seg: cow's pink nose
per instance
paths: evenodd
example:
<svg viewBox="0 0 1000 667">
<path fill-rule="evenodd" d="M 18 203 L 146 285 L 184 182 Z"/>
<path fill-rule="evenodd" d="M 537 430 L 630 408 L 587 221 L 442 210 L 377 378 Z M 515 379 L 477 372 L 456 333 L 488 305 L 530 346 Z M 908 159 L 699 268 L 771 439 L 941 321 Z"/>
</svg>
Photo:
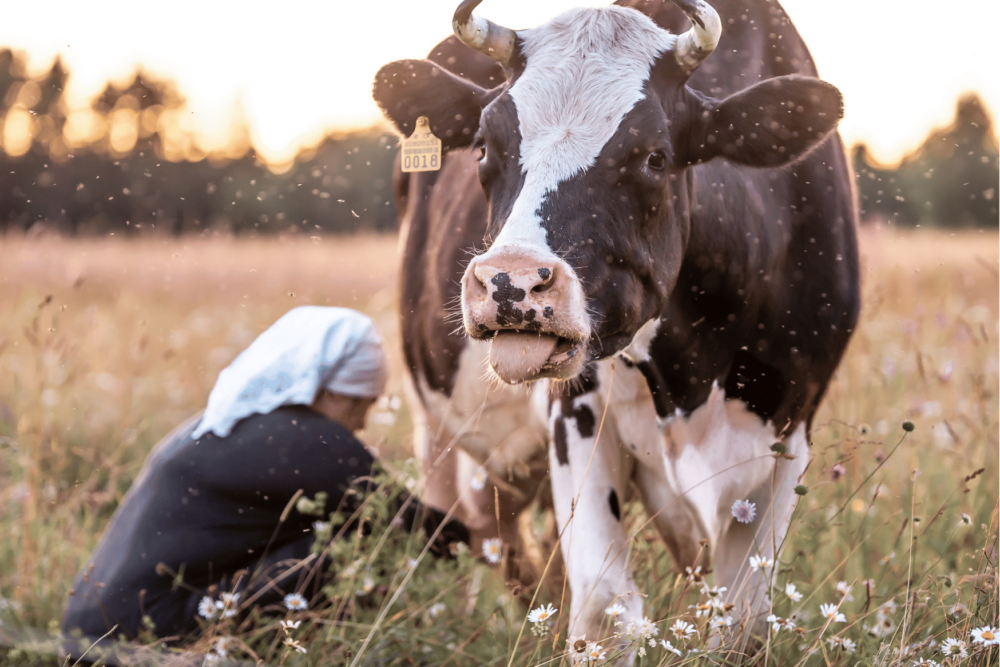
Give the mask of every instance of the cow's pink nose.
<svg viewBox="0 0 1000 667">
<path fill-rule="evenodd" d="M 504 252 L 477 257 L 471 262 L 465 275 L 463 301 L 479 331 L 498 330 L 518 330 L 548 332 L 558 311 L 569 305 L 564 302 L 568 290 L 560 289 L 567 280 L 573 280 L 566 267 L 558 260 L 548 261 L 526 254 Z"/>
</svg>

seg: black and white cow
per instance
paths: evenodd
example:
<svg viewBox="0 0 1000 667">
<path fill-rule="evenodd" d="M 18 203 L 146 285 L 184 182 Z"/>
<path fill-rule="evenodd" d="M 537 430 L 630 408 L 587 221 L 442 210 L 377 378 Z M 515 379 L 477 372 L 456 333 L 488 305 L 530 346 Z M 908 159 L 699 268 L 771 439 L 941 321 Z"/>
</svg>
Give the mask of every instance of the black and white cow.
<svg viewBox="0 0 1000 667">
<path fill-rule="evenodd" d="M 570 634 L 596 638 L 610 632 L 604 609 L 617 600 L 635 620 L 644 612 L 629 566 L 629 538 L 621 521 L 623 503 L 634 487 L 680 567 L 709 562 L 737 613 L 758 619 L 766 604 L 763 575 L 747 566 L 751 555 L 771 556 L 787 530 L 796 486 L 807 465 L 809 425 L 857 321 L 859 305 L 855 204 L 844 150 L 835 129 L 843 110 L 839 91 L 819 79 L 805 45 L 776 0 L 717 0 L 715 10 L 700 0 L 631 0 L 630 5 L 570 11 L 535 29 L 512 31 L 470 14 L 479 0 L 466 0 L 454 15 L 456 37 L 441 44 L 428 59 L 393 62 L 377 73 L 373 96 L 402 134 L 410 134 L 418 117 L 426 115 L 448 154 L 439 173 L 397 175 L 397 198 L 403 231 L 402 328 L 418 418 L 418 448 L 429 479 L 427 501 L 446 509 L 459 498 L 464 521 L 481 534 L 513 539 L 516 517 L 548 470 L 572 599 Z M 748 525 L 733 521 L 732 504 L 747 497 L 757 505 L 757 519 Z M 461 305 L 462 327 L 448 315 Z M 537 464 L 542 449 L 548 448 L 548 467 Z"/>
</svg>

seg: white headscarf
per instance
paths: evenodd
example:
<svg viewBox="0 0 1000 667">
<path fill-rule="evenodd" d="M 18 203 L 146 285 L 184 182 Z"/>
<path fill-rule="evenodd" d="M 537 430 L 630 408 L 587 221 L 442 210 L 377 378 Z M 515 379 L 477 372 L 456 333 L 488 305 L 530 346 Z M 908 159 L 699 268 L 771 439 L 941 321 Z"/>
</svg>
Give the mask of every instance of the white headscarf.
<svg viewBox="0 0 1000 667">
<path fill-rule="evenodd" d="M 305 306 L 292 309 L 264 332 L 221 373 L 211 393 L 201 422 L 191 436 L 196 439 L 210 431 L 221 437 L 226 437 L 238 421 L 253 414 L 266 414 L 283 405 L 308 405 L 313 403 L 320 389 L 351 397 L 375 398 L 383 392 L 388 372 L 382 341 L 372 320 L 359 312 L 345 308 Z"/>
</svg>

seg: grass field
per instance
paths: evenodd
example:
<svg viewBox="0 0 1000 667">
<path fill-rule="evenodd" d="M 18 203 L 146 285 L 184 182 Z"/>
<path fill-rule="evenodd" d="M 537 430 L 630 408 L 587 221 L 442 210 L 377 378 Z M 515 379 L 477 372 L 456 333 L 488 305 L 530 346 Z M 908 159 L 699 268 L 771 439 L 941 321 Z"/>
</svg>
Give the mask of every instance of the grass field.
<svg viewBox="0 0 1000 667">
<path fill-rule="evenodd" d="M 657 639 L 669 639 L 682 655 L 646 645 L 639 664 L 908 665 L 923 658 L 951 664 L 997 664 L 999 648 L 972 644 L 971 629 L 997 625 L 998 380 L 998 236 L 994 233 L 897 232 L 866 230 L 862 235 L 864 298 L 862 323 L 832 384 L 811 435 L 813 457 L 788 542 L 774 571 L 774 615 L 793 619 L 799 630 L 778 627 L 752 659 L 741 658 L 724 646 L 709 651 L 711 628 L 687 608 L 701 599 L 698 587 L 679 575 L 637 506 L 627 512 L 637 577 Z M 395 309 L 396 239 L 392 237 L 241 240 L 0 239 L 0 664 L 59 664 L 46 645 L 23 640 L 26 628 L 55 632 L 69 586 L 152 446 L 177 423 L 203 407 L 218 372 L 261 331 L 294 305 L 351 305 L 373 316 L 387 339 L 394 370 L 389 390 L 402 394 Z M 540 585 L 535 604 L 550 603 L 561 610 L 547 626 L 527 624 L 525 605 L 505 587 L 500 570 L 465 552 L 446 564 L 422 559 L 408 580 L 406 562 L 420 546 L 399 537 L 380 542 L 380 531 L 328 546 L 340 571 L 362 556 L 368 572 L 331 581 L 325 605 L 289 616 L 306 621 L 292 632 L 307 653 L 286 646 L 276 620 L 245 618 L 211 624 L 192 649 L 207 651 L 229 636 L 228 658 L 279 664 L 557 665 L 566 651 L 566 592 Z M 401 471 L 410 455 L 409 422 L 404 405 L 393 424 L 384 411 L 363 437 Z M 694 622 L 699 633 L 686 641 L 668 630 L 679 617 Z M 839 602 L 846 622 L 826 624 L 818 605 Z M 948 639 L 962 640 L 967 659 L 941 653 Z M 795 602 L 783 592 L 793 582 L 805 597 Z M 841 580 L 852 588 L 847 598 L 834 589 Z M 639 634 L 620 640 L 636 649 Z M 916 424 L 904 439 L 903 420 Z M 618 650 L 608 644 L 606 659 L 613 660 Z M 857 644 L 851 653 L 838 637 Z"/>
</svg>

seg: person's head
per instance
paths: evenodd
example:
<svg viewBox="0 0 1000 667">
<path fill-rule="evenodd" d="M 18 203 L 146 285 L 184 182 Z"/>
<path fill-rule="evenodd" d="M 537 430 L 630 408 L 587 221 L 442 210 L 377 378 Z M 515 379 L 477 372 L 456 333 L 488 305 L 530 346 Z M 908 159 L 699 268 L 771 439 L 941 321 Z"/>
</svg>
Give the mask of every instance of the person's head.
<svg viewBox="0 0 1000 667">
<path fill-rule="evenodd" d="M 336 394 L 326 390 L 321 390 L 311 407 L 316 411 L 328 418 L 339 423 L 351 431 L 358 431 L 363 429 L 368 411 L 377 399 L 366 397 L 355 397 Z"/>
<path fill-rule="evenodd" d="M 352 430 L 362 429 L 367 409 L 385 389 L 388 367 L 380 336 L 372 319 L 354 310 L 342 308 L 306 306 L 292 309 L 264 332 L 221 373 L 211 394 L 202 421 L 192 435 L 196 438 L 209 431 L 221 437 L 227 436 L 236 422 L 252 414 L 265 414 L 283 405 L 307 405 Z"/>
</svg>

